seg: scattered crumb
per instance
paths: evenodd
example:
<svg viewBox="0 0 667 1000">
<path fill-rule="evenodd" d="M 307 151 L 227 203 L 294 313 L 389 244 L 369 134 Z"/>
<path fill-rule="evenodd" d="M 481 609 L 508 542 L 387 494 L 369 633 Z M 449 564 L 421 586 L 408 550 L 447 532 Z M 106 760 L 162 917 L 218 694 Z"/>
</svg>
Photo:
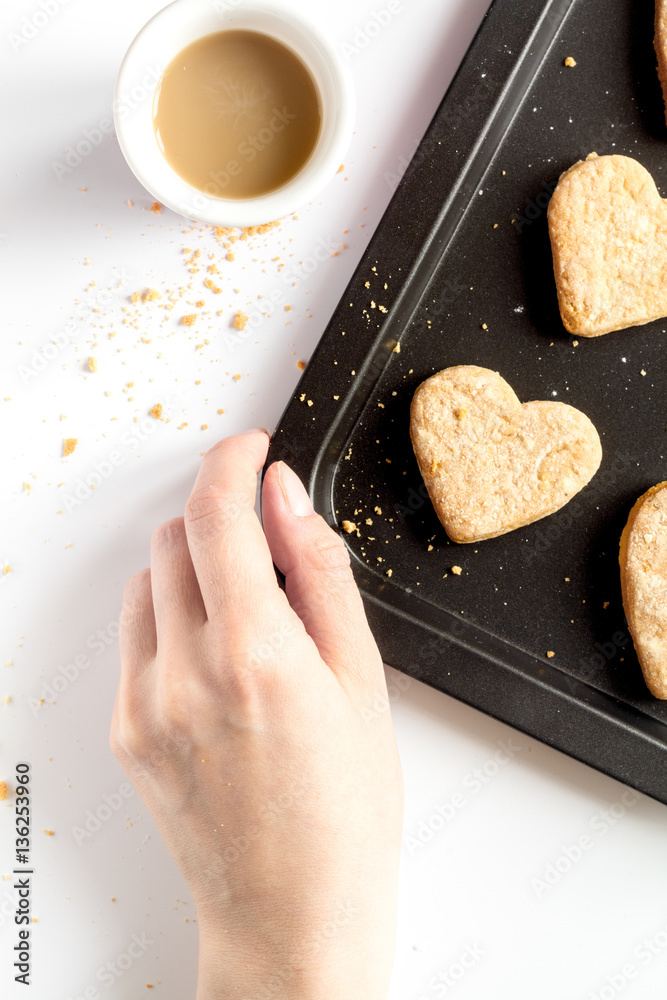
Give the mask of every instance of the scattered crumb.
<svg viewBox="0 0 667 1000">
<path fill-rule="evenodd" d="M 578 346 L 579 343 L 578 340 L 573 340 L 572 342 L 572 346 L 574 347 Z"/>
<path fill-rule="evenodd" d="M 610 602 L 609 601 L 605 601 L 603 604 L 603 609 L 605 609 L 609 606 Z"/>
<path fill-rule="evenodd" d="M 65 438 L 64 441 L 63 451 L 64 457 L 68 457 L 70 455 L 74 452 L 76 448 L 78 443 L 78 439 L 74 438 Z"/>
<path fill-rule="evenodd" d="M 157 403 L 148 413 L 157 420 L 163 419 L 162 418 L 163 407 L 162 403 Z"/>
<path fill-rule="evenodd" d="M 641 376 L 646 376 L 647 373 L 643 368 L 640 372 Z"/>
<path fill-rule="evenodd" d="M 344 169 L 344 165 L 345 164 L 341 163 L 337 171 L 337 173 L 341 173 Z"/>
<path fill-rule="evenodd" d="M 8 793 L 8 787 L 5 781 L 0 781 L 0 801 L 4 801 L 7 797 Z"/>
<path fill-rule="evenodd" d="M 236 329 L 242 330 L 246 327 L 248 320 L 248 316 L 242 311 L 240 310 L 235 314 L 233 324 Z"/>
<path fill-rule="evenodd" d="M 189 326 L 193 326 L 197 319 L 197 314 L 188 314 L 181 317 L 180 322 L 181 325 Z"/>
<path fill-rule="evenodd" d="M 161 214 L 162 208 L 162 206 L 157 202 L 153 202 L 151 206 L 150 207 L 150 211 L 155 213 L 157 214 Z"/>
<path fill-rule="evenodd" d="M 297 362 L 297 367 L 302 371 L 306 370 L 307 364 L 305 361 L 300 360 L 298 361 Z"/>
<path fill-rule="evenodd" d="M 552 658 L 555 656 L 555 652 L 550 650 L 548 651 L 547 651 L 546 655 L 548 658 Z"/>
<path fill-rule="evenodd" d="M 5 576 L 10 574 L 12 570 L 11 565 L 6 563 L 3 567 L 3 573 Z"/>
<path fill-rule="evenodd" d="M 459 566 L 452 566 L 451 569 L 452 573 L 456 575 L 461 575 L 463 569 Z"/>
<path fill-rule="evenodd" d="M 393 571 L 392 569 L 388 569 L 384 572 L 387 577 L 391 577 L 393 575 Z"/>
<path fill-rule="evenodd" d="M 98 366 L 97 357 L 91 356 L 88 360 L 88 367 L 89 371 L 94 372 L 98 372 Z"/>
<path fill-rule="evenodd" d="M 241 373 L 237 373 L 233 375 L 233 380 L 237 382 L 240 381 L 241 377 Z"/>
<path fill-rule="evenodd" d="M 342 525 L 343 530 L 347 533 L 350 534 L 356 531 L 357 527 L 356 523 L 348 520 L 343 520 Z"/>
<path fill-rule="evenodd" d="M 54 832 L 53 830 L 45 829 L 41 832 L 45 833 L 48 836 L 54 836 Z"/>
<path fill-rule="evenodd" d="M 577 65 L 576 60 L 571 56 L 567 56 L 564 61 L 564 65 L 571 68 L 576 66 Z"/>
<path fill-rule="evenodd" d="M 397 342 L 393 349 L 393 353 L 395 353 L 399 354 L 401 351 L 401 347 L 400 342 Z"/>
</svg>

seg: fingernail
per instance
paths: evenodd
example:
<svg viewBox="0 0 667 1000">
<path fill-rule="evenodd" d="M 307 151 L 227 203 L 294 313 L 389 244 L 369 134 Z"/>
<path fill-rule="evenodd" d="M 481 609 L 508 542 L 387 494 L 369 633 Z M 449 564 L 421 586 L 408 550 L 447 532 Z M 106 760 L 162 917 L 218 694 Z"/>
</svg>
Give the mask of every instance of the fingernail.
<svg viewBox="0 0 667 1000">
<path fill-rule="evenodd" d="M 270 437 L 269 431 L 262 427 L 258 427 L 254 428 L 251 428 L 244 431 L 240 432 L 240 436 L 253 434 L 262 433 Z"/>
<path fill-rule="evenodd" d="M 309 516 L 316 513 L 306 490 L 301 481 L 291 468 L 281 461 L 278 464 L 278 480 L 286 503 L 292 515 L 299 516 Z"/>
</svg>

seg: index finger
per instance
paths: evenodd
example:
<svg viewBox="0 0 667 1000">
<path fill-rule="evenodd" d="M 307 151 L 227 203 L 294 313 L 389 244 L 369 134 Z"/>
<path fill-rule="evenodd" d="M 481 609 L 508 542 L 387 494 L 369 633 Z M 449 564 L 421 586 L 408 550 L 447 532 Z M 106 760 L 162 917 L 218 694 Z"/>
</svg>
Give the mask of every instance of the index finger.
<svg viewBox="0 0 667 1000">
<path fill-rule="evenodd" d="M 188 545 L 209 621 L 241 616 L 244 621 L 266 615 L 266 602 L 274 595 L 278 600 L 279 590 L 268 545 L 254 509 L 258 474 L 266 458 L 269 441 L 267 433 L 261 429 L 222 440 L 208 451 L 203 460 L 191 494 L 187 502 L 184 520 Z"/>
</svg>

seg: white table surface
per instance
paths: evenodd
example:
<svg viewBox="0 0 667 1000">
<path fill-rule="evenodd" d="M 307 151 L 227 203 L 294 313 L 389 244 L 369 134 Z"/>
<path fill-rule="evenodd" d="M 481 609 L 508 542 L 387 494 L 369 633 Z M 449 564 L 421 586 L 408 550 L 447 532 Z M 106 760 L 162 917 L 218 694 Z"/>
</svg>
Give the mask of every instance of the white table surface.
<svg viewBox="0 0 667 1000">
<path fill-rule="evenodd" d="M 60 180 L 53 165 L 110 116 L 115 73 L 125 49 L 141 25 L 162 5 L 156 0 L 46 0 L 47 21 L 25 42 L 14 38 L 41 9 L 38 0 L 15 0 L 1 12 L 3 123 L 1 239 L 3 327 L 0 401 L 3 483 L 0 561 L 2 642 L 0 706 L 0 778 L 11 781 L 16 761 L 31 760 L 34 779 L 33 987 L 29 991 L 12 983 L 12 880 L 0 883 L 0 991 L 3 997 L 69 1000 L 95 984 L 104 1000 L 136 1000 L 152 982 L 156 997 L 183 998 L 194 996 L 198 933 L 189 892 L 136 793 L 79 844 L 76 830 L 125 784 L 124 776 L 108 749 L 107 734 L 118 673 L 116 626 L 122 582 L 147 562 L 150 533 L 161 520 L 180 514 L 202 452 L 221 436 L 255 425 L 274 427 L 300 376 L 296 361 L 309 358 L 392 194 L 391 176 L 402 172 L 482 18 L 488 0 L 404 0 L 383 29 L 366 28 L 384 0 L 319 0 L 320 14 L 349 53 L 358 93 L 357 126 L 344 166 L 319 199 L 271 233 L 239 248 L 230 262 L 210 232 L 168 212 L 150 213 L 151 199 L 126 167 L 114 138 L 108 135 Z M 580 1000 L 663 997 L 667 963 L 667 811 L 662 805 L 420 683 L 409 681 L 393 707 L 407 790 L 398 947 L 391 1000 L 422 1000 L 433 997 Z M 274 288 L 288 289 L 289 312 L 275 308 L 241 344 L 228 340 L 234 311 L 263 311 Z M 216 255 L 223 292 L 217 296 L 202 290 L 203 273 L 189 274 L 183 250 L 186 246 Z M 12 871 L 12 796 L 0 811 L 0 867 Z M 71 339 L 39 373 L 30 368 L 35 355 L 71 322 Z M 136 308 L 127 297 L 148 287 L 175 294 L 171 313 L 152 301 Z M 117 450 L 121 460 L 88 496 L 76 486 Z M 343 247 L 302 278 L 297 269 L 323 242 Z M 36 710 L 34 705 L 68 664 L 72 680 Z M 176 322 L 202 297 L 208 311 L 192 330 Z M 133 934 L 148 943 L 123 971 Z M 170 421 L 157 423 L 146 415 L 160 400 Z M 79 438 L 71 458 L 61 457 L 63 437 Z M 502 740 L 515 750 L 499 764 L 494 757 Z M 87 371 L 88 356 L 98 358 L 98 372 Z"/>
</svg>

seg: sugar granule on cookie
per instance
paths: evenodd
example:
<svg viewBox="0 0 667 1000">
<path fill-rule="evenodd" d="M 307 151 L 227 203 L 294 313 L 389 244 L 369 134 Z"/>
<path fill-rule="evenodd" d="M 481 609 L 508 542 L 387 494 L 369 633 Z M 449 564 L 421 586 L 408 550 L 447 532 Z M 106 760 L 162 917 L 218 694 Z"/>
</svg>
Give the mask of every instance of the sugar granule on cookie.
<svg viewBox="0 0 667 1000">
<path fill-rule="evenodd" d="M 556 401 L 533 401 L 522 405 L 509 384 L 496 372 L 475 366 L 456 366 L 433 375 L 418 387 L 411 403 L 410 434 L 417 461 L 434 509 L 449 537 L 457 543 L 477 542 L 515 530 L 556 512 L 589 482 L 600 465 L 602 453 L 599 436 L 590 419 L 574 407 Z"/>
<path fill-rule="evenodd" d="M 619 556 L 622 598 L 629 629 L 646 684 L 652 694 L 658 699 L 667 700 L 667 482 L 662 482 L 651 488 L 638 499 L 631 510 L 621 537 Z"/>
</svg>

